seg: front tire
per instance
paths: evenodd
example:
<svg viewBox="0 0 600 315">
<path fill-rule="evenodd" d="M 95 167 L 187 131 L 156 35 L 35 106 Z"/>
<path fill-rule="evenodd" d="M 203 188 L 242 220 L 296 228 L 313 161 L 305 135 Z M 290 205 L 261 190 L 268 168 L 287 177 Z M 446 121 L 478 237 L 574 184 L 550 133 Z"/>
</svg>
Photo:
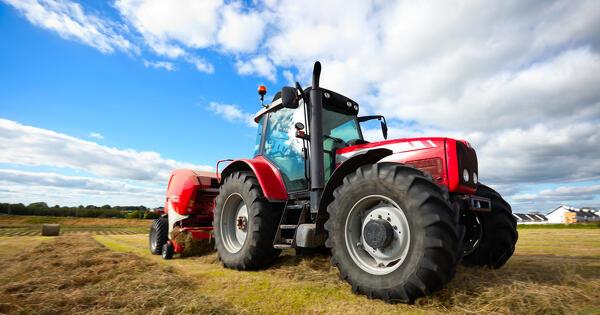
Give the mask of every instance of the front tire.
<svg viewBox="0 0 600 315">
<path fill-rule="evenodd" d="M 518 236 L 516 220 L 512 214 L 512 210 L 509 204 L 503 199 L 499 193 L 487 186 L 480 184 L 475 195 L 491 199 L 491 212 L 479 212 L 475 214 L 467 214 L 476 217 L 470 221 L 474 223 L 471 228 L 467 224 L 467 228 L 472 230 L 467 232 L 473 234 L 480 233 L 480 238 L 475 247 L 466 252 L 462 261 L 465 266 L 485 266 L 497 269 L 505 264 L 514 252 Z"/>
<path fill-rule="evenodd" d="M 277 258 L 281 251 L 272 247 L 282 210 L 270 203 L 265 199 L 261 188 L 254 174 L 250 172 L 235 172 L 225 179 L 220 188 L 220 192 L 217 198 L 213 225 L 214 229 L 215 243 L 219 258 L 225 267 L 240 270 L 255 270 L 267 267 Z"/>
<path fill-rule="evenodd" d="M 168 239 L 168 219 L 165 217 L 161 217 L 153 220 L 152 224 L 150 228 L 149 237 L 149 248 L 151 253 L 155 255 L 160 255 L 162 250 L 163 245 L 167 243 Z"/>
<path fill-rule="evenodd" d="M 343 184 L 334 191 L 334 199 L 327 209 L 329 218 L 325 225 L 328 235 L 326 246 L 332 250 L 332 263 L 339 269 L 340 277 L 350 283 L 354 292 L 392 302 L 399 301 L 407 303 L 440 289 L 451 280 L 455 271 L 460 240 L 457 224 L 457 217 L 445 198 L 442 190 L 419 170 L 394 163 L 379 163 L 365 166 L 344 178 Z"/>
</svg>

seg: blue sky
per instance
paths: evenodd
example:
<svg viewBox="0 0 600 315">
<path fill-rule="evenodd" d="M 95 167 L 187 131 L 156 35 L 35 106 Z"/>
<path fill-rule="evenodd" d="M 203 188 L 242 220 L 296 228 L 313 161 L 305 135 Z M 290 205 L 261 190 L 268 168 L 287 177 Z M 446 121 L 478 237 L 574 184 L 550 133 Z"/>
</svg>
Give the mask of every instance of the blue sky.
<svg viewBox="0 0 600 315">
<path fill-rule="evenodd" d="M 304 10 L 312 5 L 283 0 L 245 2 L 212 0 L 202 1 L 120 0 L 104 2 L 59 0 L 0 0 L 0 201 L 28 203 L 45 200 L 52 204 L 129 204 L 160 205 L 166 176 L 173 167 L 213 168 L 218 159 L 251 156 L 256 131 L 249 118 L 260 108 L 255 88 L 264 83 L 271 92 L 295 79 L 307 84 L 310 67 L 315 60 L 323 61 L 323 84 L 360 101 L 362 113 L 384 113 L 389 119 L 391 137 L 442 135 L 468 139 L 478 151 L 481 179 L 495 187 L 520 211 L 544 211 L 564 203 L 575 206 L 600 206 L 600 30 L 599 2 L 585 1 L 533 4 L 529 2 L 499 3 L 432 4 L 397 1 L 382 3 L 366 1 L 314 1 L 323 9 L 308 16 Z M 378 139 L 379 130 L 368 130 L 370 139 Z"/>
<path fill-rule="evenodd" d="M 104 136 L 103 140 L 91 139 L 109 146 L 161 152 L 171 158 L 201 164 L 211 164 L 224 156 L 245 156 L 251 153 L 254 137 L 254 130 L 243 125 L 237 126 L 243 134 L 242 138 L 231 132 L 231 125 L 204 109 L 211 102 L 217 101 L 229 104 L 240 104 L 240 107 L 251 112 L 260 108 L 255 87 L 266 80 L 250 76 L 239 76 L 229 61 L 214 53 L 206 54 L 217 70 L 213 74 L 207 75 L 194 69 L 192 65 L 183 64 L 175 71 L 148 68 L 135 57 L 124 54 L 102 54 L 95 49 L 73 41 L 65 40 L 54 34 L 32 25 L 9 6 L 1 5 L 0 10 L 1 47 L 9 48 L 0 50 L 0 66 L 3 70 L 0 76 L 2 116 L 22 123 L 88 139 L 90 133 L 97 132 Z M 225 147 L 219 145 L 225 141 L 231 144 Z"/>
</svg>

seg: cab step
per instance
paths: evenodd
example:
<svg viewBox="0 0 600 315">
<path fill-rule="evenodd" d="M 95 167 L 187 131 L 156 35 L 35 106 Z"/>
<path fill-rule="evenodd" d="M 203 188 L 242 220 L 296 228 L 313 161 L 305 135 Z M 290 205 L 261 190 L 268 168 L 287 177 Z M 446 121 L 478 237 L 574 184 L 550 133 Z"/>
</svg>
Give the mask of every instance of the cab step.
<svg viewBox="0 0 600 315">
<path fill-rule="evenodd" d="M 286 202 L 273 244 L 274 248 L 282 249 L 294 247 L 294 241 L 296 232 L 299 225 L 304 223 L 306 220 L 308 205 L 308 200 L 302 199 L 291 199 Z"/>
</svg>

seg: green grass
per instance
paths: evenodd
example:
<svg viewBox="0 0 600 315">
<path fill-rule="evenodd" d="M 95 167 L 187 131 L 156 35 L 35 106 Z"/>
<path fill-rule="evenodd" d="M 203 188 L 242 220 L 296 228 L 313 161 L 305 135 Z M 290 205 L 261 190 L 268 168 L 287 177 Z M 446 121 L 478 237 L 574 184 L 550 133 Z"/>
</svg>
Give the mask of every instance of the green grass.
<svg viewBox="0 0 600 315">
<path fill-rule="evenodd" d="M 519 230 L 524 229 L 600 229 L 600 222 L 595 223 L 588 223 L 566 224 L 519 224 L 518 227 Z"/>
</svg>

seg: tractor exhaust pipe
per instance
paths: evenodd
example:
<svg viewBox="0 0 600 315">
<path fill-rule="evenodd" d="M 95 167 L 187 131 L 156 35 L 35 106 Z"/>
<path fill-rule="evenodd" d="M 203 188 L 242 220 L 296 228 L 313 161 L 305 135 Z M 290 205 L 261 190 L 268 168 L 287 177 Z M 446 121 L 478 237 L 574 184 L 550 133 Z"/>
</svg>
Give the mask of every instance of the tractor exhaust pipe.
<svg viewBox="0 0 600 315">
<path fill-rule="evenodd" d="M 309 161 L 310 169 L 310 207 L 311 213 L 317 213 L 319 204 L 324 186 L 324 156 L 323 137 L 322 114 L 323 110 L 322 99 L 323 94 L 319 86 L 319 82 L 321 69 L 321 65 L 318 60 L 314 66 L 312 80 L 312 87 L 310 91 L 310 129 L 309 133 L 310 139 L 310 157 Z"/>
</svg>

